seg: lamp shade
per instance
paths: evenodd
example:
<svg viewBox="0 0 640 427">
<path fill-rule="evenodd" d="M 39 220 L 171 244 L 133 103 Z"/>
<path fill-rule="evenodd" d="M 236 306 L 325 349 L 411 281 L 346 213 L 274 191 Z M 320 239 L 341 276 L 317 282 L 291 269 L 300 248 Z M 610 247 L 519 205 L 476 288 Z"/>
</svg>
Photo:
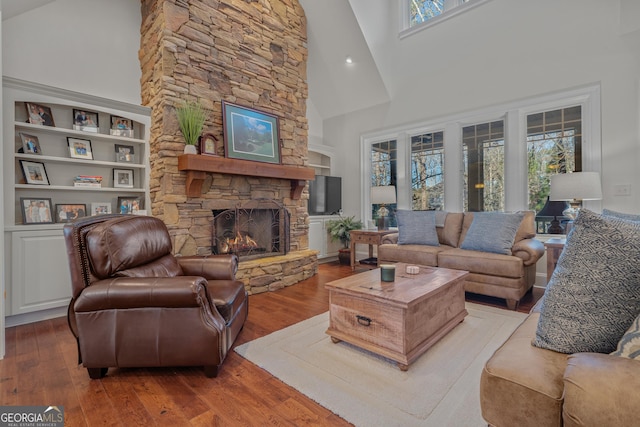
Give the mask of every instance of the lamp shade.
<svg viewBox="0 0 640 427">
<path fill-rule="evenodd" d="M 549 196 L 551 201 L 569 200 L 598 200 L 602 199 L 602 192 L 599 173 L 595 172 L 575 172 L 573 173 L 561 173 L 551 176 L 550 183 L 550 192 Z"/>
<path fill-rule="evenodd" d="M 395 186 L 377 186 L 371 187 L 370 198 L 371 204 L 391 204 L 396 203 L 396 191 Z"/>
</svg>

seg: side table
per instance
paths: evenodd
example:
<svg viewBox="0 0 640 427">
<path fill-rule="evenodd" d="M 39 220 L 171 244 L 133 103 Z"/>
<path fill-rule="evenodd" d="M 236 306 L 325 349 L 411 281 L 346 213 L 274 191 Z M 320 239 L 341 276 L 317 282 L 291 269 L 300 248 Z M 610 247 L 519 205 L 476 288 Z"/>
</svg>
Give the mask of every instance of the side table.
<svg viewBox="0 0 640 427">
<path fill-rule="evenodd" d="M 356 251 L 356 246 L 358 243 L 363 244 L 369 244 L 369 256 L 368 260 L 373 260 L 373 246 L 379 246 L 384 235 L 397 232 L 396 230 L 352 230 L 350 233 L 350 263 L 352 270 L 354 270 L 356 261 L 355 257 Z M 377 261 L 376 259 L 375 265 L 377 265 Z"/>
<path fill-rule="evenodd" d="M 566 242 L 566 238 L 551 238 L 545 242 L 547 262 L 547 284 L 548 284 L 557 264 L 559 258 L 561 254 Z"/>
</svg>

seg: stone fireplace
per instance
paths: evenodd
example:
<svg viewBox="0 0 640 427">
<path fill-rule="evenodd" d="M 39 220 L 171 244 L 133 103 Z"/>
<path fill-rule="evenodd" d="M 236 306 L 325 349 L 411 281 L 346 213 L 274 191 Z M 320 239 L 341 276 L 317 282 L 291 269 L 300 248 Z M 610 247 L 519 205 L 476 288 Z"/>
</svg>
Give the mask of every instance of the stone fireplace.
<svg viewBox="0 0 640 427">
<path fill-rule="evenodd" d="M 308 92 L 306 80 L 306 18 L 298 0 L 257 1 L 253 0 L 141 0 L 142 16 L 140 58 L 142 73 L 142 103 L 152 109 L 149 152 L 151 176 L 149 182 L 151 205 L 144 208 L 167 224 L 177 255 L 211 254 L 214 231 L 214 211 L 222 211 L 266 199 L 275 200 L 289 213 L 289 236 L 280 238 L 285 242 L 285 254 L 266 249 L 271 254 L 258 260 L 242 258 L 237 278 L 244 281 L 250 294 L 290 285 L 313 275 L 317 269 L 316 252 L 308 250 L 308 222 L 306 180 L 310 178 L 289 175 L 289 169 L 308 169 L 306 102 Z M 225 158 L 221 100 L 266 112 L 279 117 L 281 164 L 268 169 L 264 163 L 254 162 L 251 166 L 232 171 L 226 166 L 233 160 Z M 175 107 L 186 100 L 198 100 L 210 111 L 205 124 L 205 132 L 213 134 L 220 142 L 216 156 L 183 155 L 184 141 L 177 124 Z M 214 166 L 209 160 L 218 159 Z M 184 159 L 188 165 L 181 168 Z"/>
<path fill-rule="evenodd" d="M 286 255 L 289 251 L 290 215 L 282 204 L 274 200 L 254 200 L 226 210 L 213 210 L 212 243 L 212 254 L 236 254 L 242 261 L 280 255 Z"/>
</svg>

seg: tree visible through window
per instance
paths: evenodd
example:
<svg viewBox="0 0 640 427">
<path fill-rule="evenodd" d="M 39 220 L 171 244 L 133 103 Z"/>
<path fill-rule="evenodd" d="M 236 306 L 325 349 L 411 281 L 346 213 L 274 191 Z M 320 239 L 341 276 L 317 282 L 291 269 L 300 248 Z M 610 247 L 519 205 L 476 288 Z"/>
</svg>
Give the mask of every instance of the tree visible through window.
<svg viewBox="0 0 640 427">
<path fill-rule="evenodd" d="M 528 171 L 529 209 L 539 212 L 545 205 L 550 189 L 550 177 L 557 173 L 577 172 L 582 171 L 582 127 L 581 106 L 565 108 L 527 115 L 527 147 Z"/>
<path fill-rule="evenodd" d="M 412 193 L 412 210 L 442 210 L 444 207 L 444 161 L 443 132 L 441 131 L 411 137 L 411 171 Z"/>
<path fill-rule="evenodd" d="M 386 141 L 372 144 L 371 149 L 371 187 L 392 185 L 397 187 L 397 144 L 396 140 Z M 395 212 L 398 204 L 385 205 L 389 212 L 389 226 L 397 226 Z M 378 217 L 378 212 L 381 206 L 377 204 L 372 204 L 372 217 L 375 221 Z"/>
<path fill-rule="evenodd" d="M 406 0 L 409 4 L 409 28 L 427 21 L 440 15 L 451 9 L 466 3 L 471 0 Z"/>
</svg>

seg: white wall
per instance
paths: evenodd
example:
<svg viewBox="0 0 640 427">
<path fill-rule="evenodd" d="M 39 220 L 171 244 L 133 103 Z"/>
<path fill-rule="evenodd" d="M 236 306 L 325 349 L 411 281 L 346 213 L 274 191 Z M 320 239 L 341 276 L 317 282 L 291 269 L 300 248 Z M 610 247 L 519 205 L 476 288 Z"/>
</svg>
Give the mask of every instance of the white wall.
<svg viewBox="0 0 640 427">
<path fill-rule="evenodd" d="M 136 0 L 58 0 L 2 22 L 2 39 L 3 75 L 74 91 L 139 105 L 141 101 L 140 88 L 141 71 L 138 56 L 140 45 L 141 4 Z"/>
<path fill-rule="evenodd" d="M 386 82 L 392 94 L 392 101 L 384 105 L 326 120 L 323 125 L 324 143 L 340 147 L 337 174 L 343 177 L 346 214 L 360 214 L 361 173 L 360 168 L 360 135 L 401 124 L 421 121 L 587 85 L 601 85 L 603 207 L 628 212 L 640 212 L 640 173 L 637 166 L 640 159 L 639 105 L 640 93 L 640 32 L 636 23 L 640 20 L 640 13 L 634 2 L 583 0 L 516 2 L 509 0 L 493 0 L 481 6 L 405 39 L 389 41 L 389 55 L 393 56 L 394 68 L 401 77 L 392 83 Z M 613 187 L 617 184 L 631 184 L 631 196 L 613 196 Z M 389 16 L 390 22 L 398 22 L 397 16 Z M 630 19 L 629 14 L 635 14 L 635 19 Z"/>
</svg>

